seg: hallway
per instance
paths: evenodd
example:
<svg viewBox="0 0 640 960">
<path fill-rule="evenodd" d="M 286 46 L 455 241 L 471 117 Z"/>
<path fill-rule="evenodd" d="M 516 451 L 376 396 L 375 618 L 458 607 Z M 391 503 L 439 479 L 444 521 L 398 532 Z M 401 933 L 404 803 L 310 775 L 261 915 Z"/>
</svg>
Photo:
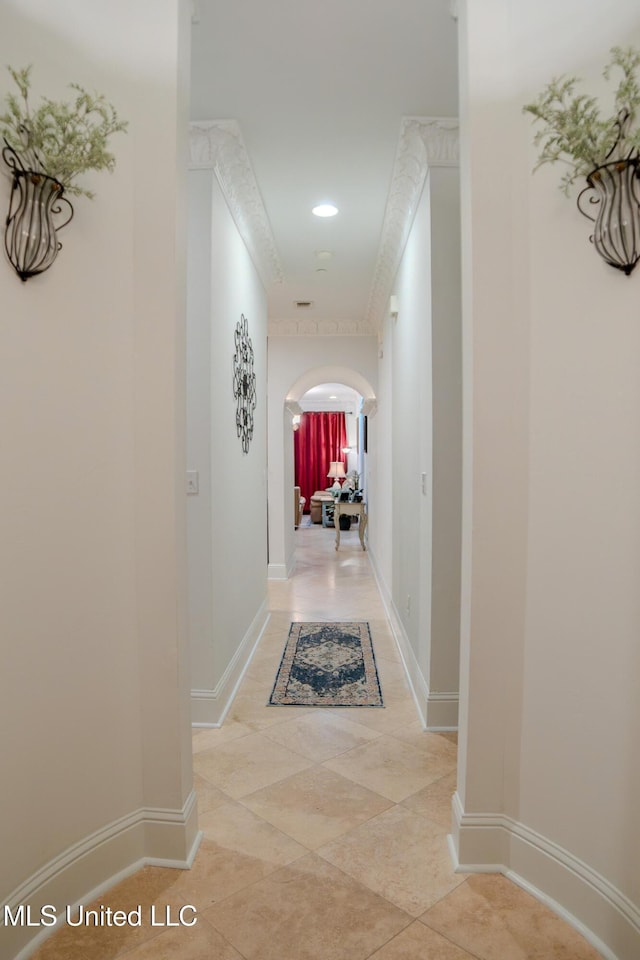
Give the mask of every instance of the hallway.
<svg viewBox="0 0 640 960">
<path fill-rule="evenodd" d="M 190 872 L 147 867 L 120 884 L 99 900 L 115 909 L 130 910 L 142 903 L 143 917 L 153 903 L 159 915 L 191 903 L 198 911 L 198 924 L 160 931 L 144 923 L 139 927 L 65 928 L 34 954 L 35 960 L 302 960 L 595 960 L 599 956 L 575 931 L 510 881 L 495 875 L 458 875 L 453 872 L 445 838 L 450 827 L 450 797 L 455 788 L 456 735 L 423 733 L 407 688 L 366 554 L 360 551 L 355 531 L 344 535 L 339 554 L 334 551 L 333 531 L 315 525 L 297 530 L 297 573 L 287 582 L 270 582 L 271 619 L 223 728 L 194 730 L 194 763 L 203 841 Z M 267 707 L 268 700 L 291 620 L 367 619 L 371 627 L 385 703 L 384 709 Z"/>
</svg>

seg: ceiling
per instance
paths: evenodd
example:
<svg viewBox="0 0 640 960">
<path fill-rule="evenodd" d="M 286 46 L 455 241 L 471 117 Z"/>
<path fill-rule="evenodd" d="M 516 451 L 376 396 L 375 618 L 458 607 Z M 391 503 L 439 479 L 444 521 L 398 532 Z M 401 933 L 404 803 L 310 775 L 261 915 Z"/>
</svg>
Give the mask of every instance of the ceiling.
<svg viewBox="0 0 640 960">
<path fill-rule="evenodd" d="M 268 307 L 271 320 L 299 320 L 301 316 L 342 321 L 361 321 L 366 311 L 376 265 L 386 205 L 403 116 L 449 117 L 457 115 L 456 23 L 451 15 L 449 0 L 196 0 L 192 39 L 191 120 L 236 120 L 240 128 L 277 248 L 284 280 L 268 285 Z M 332 200 L 341 211 L 335 218 L 319 219 L 310 212 L 315 203 Z M 297 307 L 296 301 L 312 301 L 311 307 Z M 324 250 L 332 256 L 317 257 Z"/>
<path fill-rule="evenodd" d="M 361 397 L 355 390 L 341 383 L 322 383 L 308 390 L 300 400 L 301 407 L 305 410 L 311 409 L 334 410 L 353 409 L 358 410 Z"/>
</svg>

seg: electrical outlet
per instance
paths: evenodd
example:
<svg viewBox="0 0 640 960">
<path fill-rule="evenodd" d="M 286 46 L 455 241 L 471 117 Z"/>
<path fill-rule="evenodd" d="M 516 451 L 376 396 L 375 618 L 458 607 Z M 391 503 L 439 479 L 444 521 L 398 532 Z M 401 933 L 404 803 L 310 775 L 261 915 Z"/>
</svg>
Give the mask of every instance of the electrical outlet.
<svg viewBox="0 0 640 960">
<path fill-rule="evenodd" d="M 194 470 L 189 470 L 187 473 L 187 495 L 195 495 L 199 493 L 199 475 L 198 471 Z"/>
<path fill-rule="evenodd" d="M 427 474 L 428 473 L 425 472 L 421 473 L 421 480 L 422 494 L 425 495 L 427 494 Z"/>
<path fill-rule="evenodd" d="M 411 603 L 411 596 L 407 595 L 405 608 L 406 610 L 406 615 L 410 617 Z"/>
</svg>

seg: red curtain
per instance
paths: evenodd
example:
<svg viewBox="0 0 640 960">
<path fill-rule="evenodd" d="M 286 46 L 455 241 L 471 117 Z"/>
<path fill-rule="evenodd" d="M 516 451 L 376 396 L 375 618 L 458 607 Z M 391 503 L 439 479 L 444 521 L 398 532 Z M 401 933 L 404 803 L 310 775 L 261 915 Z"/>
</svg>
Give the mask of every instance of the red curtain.
<svg viewBox="0 0 640 960">
<path fill-rule="evenodd" d="M 346 446 L 346 428 L 344 412 L 306 412 L 301 415 L 301 421 L 298 429 L 294 434 L 295 484 L 301 488 L 301 495 L 306 498 L 305 513 L 310 512 L 310 499 L 316 491 L 326 489 L 333 481 L 327 479 L 330 463 L 340 461 L 346 464 L 346 457 L 341 448 Z"/>
</svg>

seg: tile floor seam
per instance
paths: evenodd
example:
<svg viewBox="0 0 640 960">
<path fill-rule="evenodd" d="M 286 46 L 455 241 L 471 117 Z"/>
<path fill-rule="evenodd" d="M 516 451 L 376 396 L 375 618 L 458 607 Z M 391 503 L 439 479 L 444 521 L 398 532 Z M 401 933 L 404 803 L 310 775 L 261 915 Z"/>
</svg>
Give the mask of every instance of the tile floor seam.
<svg viewBox="0 0 640 960">
<path fill-rule="evenodd" d="M 114 956 L 112 960 L 126 960 L 127 956 L 129 956 L 141 947 L 156 940 L 164 934 L 166 930 L 159 929 L 157 933 L 140 942 L 133 945 L 128 948 L 125 948 L 125 952 L 118 951 Z"/>
<path fill-rule="evenodd" d="M 219 744 L 215 744 L 204 749 L 194 751 L 193 756 L 196 758 L 210 750 L 217 750 L 226 745 L 237 742 L 256 732 L 257 731 L 249 730 L 248 731 L 230 739 L 222 740 Z"/>
<path fill-rule="evenodd" d="M 359 868 L 354 869 L 353 872 L 330 857 L 329 852 L 323 852 L 323 848 L 334 847 L 339 843 L 344 846 L 348 841 L 348 833 L 315 850 L 316 854 L 320 856 L 358 882 L 366 886 L 376 894 L 383 897 L 400 909 L 410 914 L 416 920 L 438 902 L 443 899 L 464 883 L 466 878 L 460 877 L 459 881 L 451 886 L 443 895 L 427 906 L 417 905 L 417 912 L 413 913 L 408 907 L 402 905 L 401 900 L 407 898 L 399 897 L 392 899 L 391 895 L 387 895 L 379 884 L 372 885 L 361 873 Z M 387 820 L 396 810 L 401 809 L 401 805 L 397 804 L 371 819 L 380 819 L 386 825 Z M 350 833 L 360 832 L 364 833 L 365 823 L 354 827 Z M 441 829 L 436 825 L 434 832 L 438 839 L 444 839 Z M 412 811 L 401 811 L 412 817 Z M 417 888 L 415 882 L 411 889 Z"/>
<path fill-rule="evenodd" d="M 421 917 L 416 919 L 430 930 L 434 932 L 450 943 L 459 950 L 461 950 L 474 960 L 488 960 L 488 958 L 483 957 L 455 940 L 448 934 L 430 925 L 424 918 Z M 445 900 L 450 894 L 440 899 Z"/>
<path fill-rule="evenodd" d="M 127 960 L 127 957 L 134 956 L 137 951 L 146 946 L 155 942 L 172 931 L 168 929 L 160 929 L 156 934 L 132 946 L 123 953 L 118 952 L 111 960 Z M 202 924 L 208 927 L 224 940 L 225 944 L 231 949 L 238 953 L 242 960 L 250 960 L 242 954 L 208 921 L 206 917 L 198 916 L 198 925 Z"/>
<path fill-rule="evenodd" d="M 379 944 L 364 960 L 371 960 L 372 957 L 391 943 L 399 936 L 408 929 L 416 922 L 415 918 L 411 918 L 408 924 L 395 934 L 383 943 Z M 428 958 L 424 959 L 428 960 Z"/>
<path fill-rule="evenodd" d="M 339 866 L 323 857 L 317 850 L 313 852 L 320 857 L 350 880 L 369 892 L 383 900 L 397 910 L 401 911 L 408 919 L 408 923 L 401 929 L 404 929 L 419 918 L 415 917 L 410 914 L 396 903 L 389 899 L 389 897 L 379 891 L 373 889 L 364 881 L 358 879 Z M 382 948 L 379 945 L 377 949 Z"/>
<path fill-rule="evenodd" d="M 334 840 L 342 842 L 346 840 L 349 836 L 349 834 L 354 833 L 360 828 L 380 816 L 382 813 L 376 813 L 349 828 L 343 833 L 337 836 Z M 321 852 L 321 848 L 334 842 L 333 840 L 323 844 L 318 848 L 316 848 L 313 852 L 330 862 Z M 381 812 L 383 813 L 387 813 L 400 805 L 392 801 L 391 800 L 392 806 Z M 383 800 L 388 798 L 385 798 L 380 795 Z"/>
<path fill-rule="evenodd" d="M 367 885 L 360 882 L 351 877 L 338 867 L 332 864 L 328 864 L 332 870 L 336 871 L 344 877 L 348 884 L 354 885 L 359 888 L 364 892 L 386 902 L 391 909 L 398 913 L 403 914 L 406 921 L 402 926 L 391 938 L 392 939 L 413 923 L 415 919 L 385 897 L 375 891 L 371 890 Z M 209 921 L 217 932 L 221 933 L 220 928 L 215 925 L 214 921 Z M 374 953 L 381 948 L 384 944 L 378 944 L 372 952 Z M 240 952 L 233 942 L 232 947 Z M 288 865 L 282 868 L 283 871 L 291 865 Z M 260 960 L 260 958 L 252 958 L 252 960 Z M 316 854 L 311 852 L 310 857 Z"/>
<path fill-rule="evenodd" d="M 273 869 L 269 870 L 262 876 L 250 881 L 220 897 L 206 907 L 205 910 L 216 905 L 224 902 L 237 894 L 250 890 L 250 888 L 259 884 L 279 871 L 292 866 L 312 853 L 316 852 L 305 848 L 304 852 L 287 863 L 273 865 Z"/>
<path fill-rule="evenodd" d="M 404 801 L 400 801 L 397 805 L 409 810 L 415 815 L 423 819 L 431 826 L 441 832 L 442 832 L 445 838 L 450 835 L 450 831 L 439 822 L 431 818 L 419 811 L 404 806 Z"/>
<path fill-rule="evenodd" d="M 230 797 L 230 799 L 238 802 L 242 800 L 251 795 L 251 793 L 258 792 L 255 790 L 251 790 L 234 797 Z M 284 781 L 290 777 L 293 774 L 287 773 L 280 777 L 268 784 L 271 786 Z"/>
<path fill-rule="evenodd" d="M 444 895 L 430 906 L 424 914 L 416 919 L 430 929 L 459 949 L 467 953 L 475 960 L 488 960 L 480 955 L 469 949 L 453 938 L 449 934 L 442 931 L 431 925 L 426 918 L 431 910 L 448 898 L 462 886 L 467 883 L 469 878 L 467 876 L 458 887 Z"/>
<path fill-rule="evenodd" d="M 341 775 L 331 771 L 330 772 L 344 780 L 348 784 L 354 787 L 358 787 L 369 792 L 381 800 L 393 806 L 399 806 L 396 802 L 369 788 L 363 787 L 355 782 Z M 271 787 L 276 785 L 276 783 L 268 785 L 268 787 L 257 789 L 253 794 L 249 794 L 245 797 L 239 798 L 238 802 L 246 806 L 244 801 L 248 800 L 253 796 L 271 788 Z M 344 836 L 353 829 L 355 829 L 363 823 L 379 815 L 374 813 L 364 819 L 352 827 L 349 827 L 348 830 L 338 836 Z M 286 779 L 290 779 L 297 776 L 306 774 L 311 771 L 304 770 L 299 772 L 299 774 L 292 774 L 290 778 L 288 776 L 285 780 L 277 782 L 285 783 Z M 321 764 L 311 769 L 323 769 Z M 261 817 L 265 822 L 270 823 L 265 817 Z M 260 814 L 256 814 L 257 816 L 261 816 Z M 391 807 L 386 808 L 391 810 Z M 251 809 L 248 806 L 247 809 Z"/>
<path fill-rule="evenodd" d="M 331 761 L 345 754 L 351 752 L 349 751 L 355 748 L 349 747 L 334 754 L 322 761 L 314 761 L 319 767 L 326 762 Z M 292 746 L 287 748 L 290 749 L 294 752 L 296 752 L 306 759 L 311 759 L 308 754 L 304 754 L 301 750 L 296 750 L 296 746 Z M 264 734 L 268 737 L 268 732 Z"/>
<path fill-rule="evenodd" d="M 359 886 L 383 900 L 406 916 L 409 922 L 404 926 L 408 926 L 418 918 L 411 915 L 405 910 L 392 901 L 385 895 L 376 890 L 372 889 L 366 882 L 358 879 L 339 866 L 326 859 L 317 851 L 312 851 L 316 855 L 322 857 L 323 860 L 341 873 L 347 878 Z"/>
</svg>

